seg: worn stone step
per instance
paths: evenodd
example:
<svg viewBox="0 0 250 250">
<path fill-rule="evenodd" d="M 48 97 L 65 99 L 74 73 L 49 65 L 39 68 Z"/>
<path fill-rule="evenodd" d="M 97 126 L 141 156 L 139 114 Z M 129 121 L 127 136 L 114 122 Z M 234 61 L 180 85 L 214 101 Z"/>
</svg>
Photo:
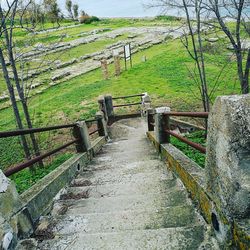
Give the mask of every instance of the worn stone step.
<svg viewBox="0 0 250 250">
<path fill-rule="evenodd" d="M 153 230 L 139 230 L 119 232 L 109 233 L 99 233 L 87 234 L 83 233 L 72 235 L 57 237 L 56 239 L 40 243 L 39 249 L 54 249 L 67 250 L 65 249 L 77 250 L 81 249 L 88 250 L 112 250 L 110 249 L 119 250 L 151 250 L 155 249 L 160 250 L 184 250 L 207 249 L 216 249 L 209 246 L 209 242 L 206 246 L 206 248 L 199 248 L 203 245 L 204 235 L 204 227 L 199 225 L 195 226 L 172 228 L 168 228 Z"/>
<path fill-rule="evenodd" d="M 61 217 L 60 218 L 59 222 L 54 229 L 55 234 L 74 234 L 80 232 L 90 233 L 113 232 L 123 231 L 127 230 L 152 229 L 166 228 L 186 226 L 191 225 L 198 224 L 199 222 L 198 218 L 192 206 L 174 206 L 165 208 L 153 209 L 149 207 L 140 210 L 136 210 L 116 211 L 105 213 L 94 213 L 80 214 L 70 211 Z"/>
<path fill-rule="evenodd" d="M 95 159 L 91 162 L 91 163 L 86 169 L 86 171 L 99 171 L 110 170 L 114 171 L 115 170 L 120 171 L 124 169 L 133 171 L 137 171 L 139 172 L 140 170 L 144 172 L 148 171 L 157 170 L 164 170 L 167 174 L 172 175 L 172 173 L 168 171 L 167 172 L 166 164 L 165 164 L 157 159 L 153 159 L 145 161 L 136 161 L 131 163 L 125 162 L 117 164 L 117 163 L 113 161 L 111 160 L 113 159 L 108 156 L 104 156 L 102 157 L 98 157 L 100 158 L 98 163 L 97 163 Z M 104 161 L 108 160 L 108 164 Z M 103 161 L 101 159 L 102 159 L 103 157 Z"/>
<path fill-rule="evenodd" d="M 128 210 L 141 210 L 147 208 L 156 208 L 173 206 L 182 205 L 188 205 L 187 199 L 187 195 L 185 191 L 179 190 L 178 189 L 174 191 L 167 193 L 160 193 L 141 195 L 137 195 L 132 193 L 127 195 L 115 197 L 105 197 L 97 199 L 93 198 L 77 200 L 62 200 L 57 202 L 65 204 L 69 207 L 69 214 L 99 213 Z"/>
<path fill-rule="evenodd" d="M 112 184 L 121 183 L 136 182 L 139 180 L 144 180 L 146 183 L 148 179 L 153 179 L 157 181 L 161 181 L 166 180 L 173 179 L 172 175 L 168 175 L 162 171 L 161 170 L 157 171 L 156 170 L 149 172 L 150 171 L 144 172 L 139 172 L 139 174 L 136 170 L 134 174 L 133 171 L 120 170 L 122 171 L 115 171 L 107 170 L 109 171 L 87 172 L 82 174 L 77 177 L 72 183 L 73 186 L 75 183 L 83 181 L 83 179 L 88 180 L 95 185 L 99 185 L 107 183 L 114 183 Z"/>
<path fill-rule="evenodd" d="M 146 194 L 163 193 L 170 192 L 176 189 L 177 182 L 174 178 L 169 180 L 161 181 L 149 180 L 146 182 L 143 180 L 139 180 L 135 183 L 129 183 L 121 184 L 123 183 L 114 184 L 94 185 L 78 187 L 71 187 L 67 188 L 67 193 L 69 194 L 71 193 L 76 195 L 86 193 L 89 198 L 96 198 L 109 197 L 126 195 L 130 194 L 139 194 L 141 195 Z M 180 190 L 185 188 L 179 184 Z"/>
</svg>

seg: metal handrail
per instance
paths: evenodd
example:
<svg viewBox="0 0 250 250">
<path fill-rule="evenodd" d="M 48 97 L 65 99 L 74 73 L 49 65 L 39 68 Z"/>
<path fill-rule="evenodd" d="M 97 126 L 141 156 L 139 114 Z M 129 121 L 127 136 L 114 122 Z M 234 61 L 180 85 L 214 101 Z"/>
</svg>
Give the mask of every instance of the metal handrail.
<svg viewBox="0 0 250 250">
<path fill-rule="evenodd" d="M 16 130 L 10 131 L 0 132 L 0 138 L 14 137 L 17 136 L 30 134 L 44 132 L 48 131 L 61 129 L 68 128 L 72 128 L 76 126 L 78 124 L 74 123 L 72 124 L 62 125 L 39 128 L 25 129 L 20 130 Z"/>
<path fill-rule="evenodd" d="M 197 143 L 195 143 L 191 141 L 190 141 L 184 137 L 179 135 L 178 134 L 173 132 L 174 131 L 166 130 L 165 131 L 165 132 L 175 137 L 181 141 L 185 143 L 199 151 L 204 154 L 206 154 L 206 148 L 201 145 Z"/>
<path fill-rule="evenodd" d="M 117 105 L 114 105 L 113 108 L 124 107 L 128 106 L 132 106 L 141 105 L 141 102 L 136 103 L 124 104 Z"/>
<path fill-rule="evenodd" d="M 112 97 L 113 100 L 121 99 L 125 99 L 135 97 L 141 97 L 145 95 L 143 94 L 136 94 L 136 95 L 122 96 L 116 97 Z"/>
<path fill-rule="evenodd" d="M 10 168 L 5 171 L 4 172 L 5 176 L 9 177 L 10 176 L 18 172 L 19 172 L 24 169 L 29 167 L 38 162 L 60 151 L 80 141 L 79 139 L 74 139 L 76 140 L 71 141 L 68 143 L 53 150 L 41 155 L 34 158 L 18 165 Z"/>
<path fill-rule="evenodd" d="M 163 114 L 166 116 L 176 116 L 189 117 L 204 118 L 208 118 L 209 114 L 209 112 L 167 112 Z"/>
</svg>

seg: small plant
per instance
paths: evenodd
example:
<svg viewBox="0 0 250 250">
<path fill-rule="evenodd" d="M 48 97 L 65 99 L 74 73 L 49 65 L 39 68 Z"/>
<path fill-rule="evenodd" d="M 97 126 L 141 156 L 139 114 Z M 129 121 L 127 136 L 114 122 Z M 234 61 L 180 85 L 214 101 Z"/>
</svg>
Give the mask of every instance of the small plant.
<svg viewBox="0 0 250 250">
<path fill-rule="evenodd" d="M 192 148 L 188 145 L 182 142 L 177 139 L 172 137 L 171 139 L 171 143 L 177 148 L 180 150 L 187 156 L 195 162 L 201 167 L 204 168 L 205 166 L 205 155 L 196 150 Z M 198 131 L 184 136 L 186 137 L 186 138 L 194 142 L 202 145 L 205 146 L 206 142 L 205 136 L 204 135 L 204 131 Z"/>
</svg>

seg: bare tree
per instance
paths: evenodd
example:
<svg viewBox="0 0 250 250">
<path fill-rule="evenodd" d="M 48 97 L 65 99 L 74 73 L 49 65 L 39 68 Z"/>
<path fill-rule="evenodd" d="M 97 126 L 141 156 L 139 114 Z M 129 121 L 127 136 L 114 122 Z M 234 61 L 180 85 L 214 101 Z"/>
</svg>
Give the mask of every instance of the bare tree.
<svg viewBox="0 0 250 250">
<path fill-rule="evenodd" d="M 73 4 L 71 0 L 66 0 L 65 5 L 66 9 L 68 12 L 70 18 L 73 19 L 74 18 L 73 14 L 72 9 Z"/>
<path fill-rule="evenodd" d="M 236 56 L 237 61 L 237 65 L 238 75 L 241 87 L 242 94 L 246 94 L 249 93 L 249 81 L 250 59 L 250 45 L 243 46 L 243 43 L 246 36 L 249 38 L 250 34 L 250 22 L 249 16 L 250 0 L 210 0 L 206 5 L 207 10 L 211 11 L 217 19 L 215 25 L 223 31 L 227 37 L 232 46 L 232 48 Z M 235 27 L 230 27 L 230 22 L 227 22 L 228 19 L 235 23 Z"/>
<path fill-rule="evenodd" d="M 79 8 L 78 4 L 74 4 L 73 7 L 73 12 L 75 20 L 77 20 L 79 16 Z"/>
<path fill-rule="evenodd" d="M 186 49 L 188 53 L 195 63 L 195 70 L 193 71 L 192 75 L 199 88 L 202 100 L 202 103 L 204 111 L 209 112 L 210 106 L 207 83 L 206 70 L 204 54 L 203 50 L 202 27 L 202 23 L 201 18 L 203 7 L 203 0 L 183 0 L 179 1 L 171 0 L 156 0 L 152 6 L 156 6 L 160 7 L 164 9 L 168 8 L 172 8 L 176 9 L 184 14 L 186 18 L 183 30 L 183 34 L 181 38 L 182 43 Z M 191 39 L 191 44 L 189 43 Z"/>
<path fill-rule="evenodd" d="M 16 14 L 17 12 L 18 0 L 14 1 L 12 6 L 10 11 L 9 9 L 9 15 L 7 19 L 1 6 L 0 7 L 0 15 L 2 20 L 1 27 L 1 32 L 0 37 L 4 39 L 1 47 L 5 46 L 7 53 L 8 59 L 12 70 L 14 81 L 22 106 L 27 124 L 29 128 L 32 128 L 32 124 L 28 109 L 27 100 L 24 94 L 23 86 L 21 86 L 16 66 L 16 62 L 15 57 L 13 51 L 13 33 Z M 1 56 L 1 63 L 3 71 L 4 71 L 5 79 L 9 92 L 12 104 L 17 122 L 19 129 L 23 129 L 23 126 L 16 101 L 15 94 L 13 86 L 10 81 L 9 72 L 7 68 L 5 59 L 1 49 L 0 58 Z M 31 134 L 30 136 L 34 151 L 37 156 L 41 155 L 40 154 L 39 148 L 35 138 L 34 134 Z M 22 137 L 22 142 L 24 149 L 26 157 L 30 159 L 30 154 L 25 137 Z M 43 166 L 42 160 L 39 166 Z"/>
<path fill-rule="evenodd" d="M 18 106 L 17 105 L 14 89 L 14 88 L 10 79 L 6 61 L 4 55 L 3 48 L 4 50 L 3 43 L 0 48 L 0 60 L 3 73 L 4 77 L 6 83 L 10 98 L 14 114 L 17 125 L 19 129 L 23 129 L 23 125 Z M 0 5 L 0 15 L 1 19 L 0 34 L 1 38 L 6 29 L 6 20 L 9 15 L 11 15 L 11 10 L 15 5 L 17 2 L 17 0 L 10 4 L 9 3 L 8 8 L 5 12 L 4 16 L 3 11 L 1 4 Z M 31 156 L 27 141 L 25 137 L 26 136 L 21 136 L 21 140 L 25 155 L 27 159 L 30 159 L 30 155 Z"/>
</svg>

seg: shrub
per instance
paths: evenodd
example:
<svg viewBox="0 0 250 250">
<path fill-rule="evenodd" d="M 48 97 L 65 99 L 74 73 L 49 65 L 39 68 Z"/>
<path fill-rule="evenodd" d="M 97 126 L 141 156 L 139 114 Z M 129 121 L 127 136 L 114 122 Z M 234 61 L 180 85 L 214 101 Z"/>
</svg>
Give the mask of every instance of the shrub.
<svg viewBox="0 0 250 250">
<path fill-rule="evenodd" d="M 80 23 L 91 24 L 93 22 L 97 22 L 101 20 L 97 17 L 95 16 L 81 15 L 79 19 Z"/>
</svg>

